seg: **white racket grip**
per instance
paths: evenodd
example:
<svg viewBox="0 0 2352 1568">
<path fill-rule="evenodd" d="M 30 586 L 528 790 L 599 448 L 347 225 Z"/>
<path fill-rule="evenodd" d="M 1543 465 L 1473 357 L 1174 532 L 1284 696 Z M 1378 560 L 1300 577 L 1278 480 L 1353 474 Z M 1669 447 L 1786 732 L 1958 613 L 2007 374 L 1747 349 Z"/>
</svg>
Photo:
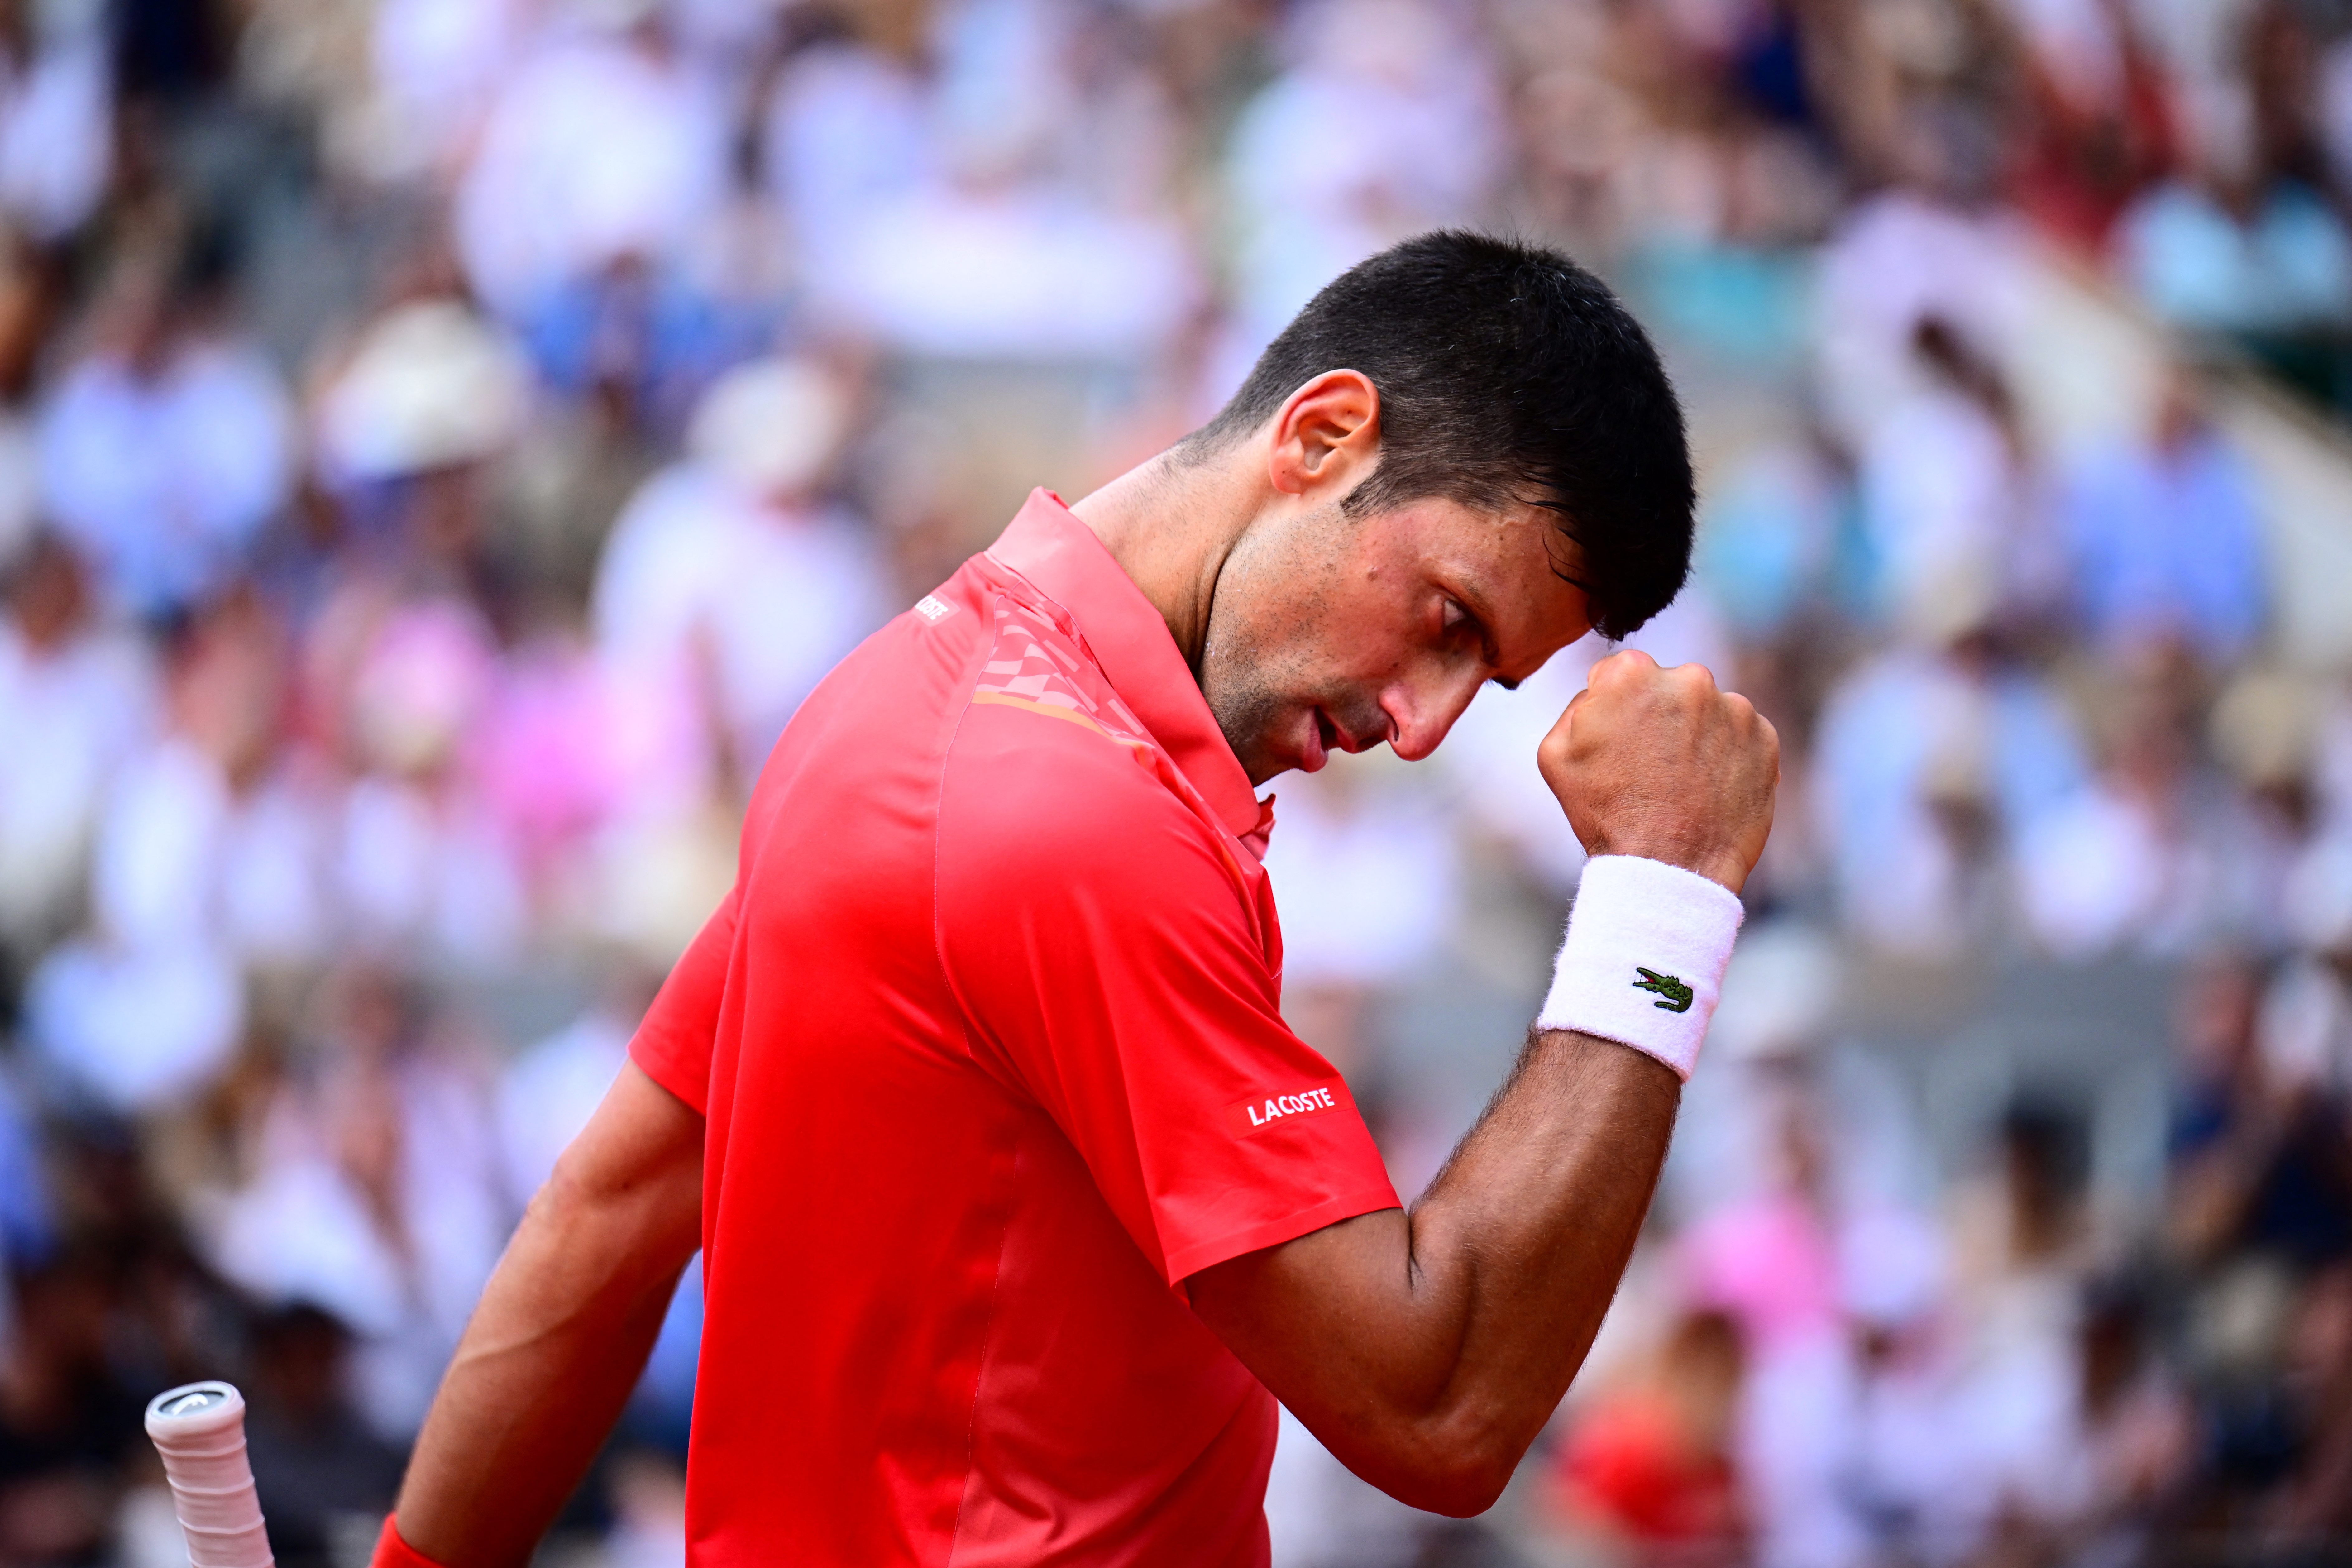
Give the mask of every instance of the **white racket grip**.
<svg viewBox="0 0 2352 1568">
<path fill-rule="evenodd" d="M 179 1521 L 186 1537 L 191 1568 L 275 1568 L 248 1462 L 244 1425 L 245 1403 L 236 1387 L 222 1382 L 203 1382 L 172 1389 L 150 1401 L 144 1425 L 163 1460 Z"/>
</svg>

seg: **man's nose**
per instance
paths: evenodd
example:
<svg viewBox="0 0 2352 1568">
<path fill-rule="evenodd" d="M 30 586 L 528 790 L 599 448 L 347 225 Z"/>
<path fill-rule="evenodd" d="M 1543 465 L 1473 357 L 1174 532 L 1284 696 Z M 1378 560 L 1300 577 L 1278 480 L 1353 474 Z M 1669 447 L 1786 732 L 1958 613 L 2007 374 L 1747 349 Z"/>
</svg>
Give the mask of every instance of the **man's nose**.
<svg viewBox="0 0 2352 1568">
<path fill-rule="evenodd" d="M 1473 677 L 1393 683 L 1382 695 L 1381 707 L 1391 726 L 1390 741 L 1393 752 L 1403 761 L 1423 761 L 1435 750 L 1475 696 L 1480 680 Z"/>
</svg>

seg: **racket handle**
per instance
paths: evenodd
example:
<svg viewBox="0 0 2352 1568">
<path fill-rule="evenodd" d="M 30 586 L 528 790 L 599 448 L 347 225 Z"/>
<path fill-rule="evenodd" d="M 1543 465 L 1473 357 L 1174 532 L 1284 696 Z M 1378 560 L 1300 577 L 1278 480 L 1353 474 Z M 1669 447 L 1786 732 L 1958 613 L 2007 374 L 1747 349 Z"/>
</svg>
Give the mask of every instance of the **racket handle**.
<svg viewBox="0 0 2352 1568">
<path fill-rule="evenodd" d="M 202 1382 L 173 1389 L 155 1397 L 147 1407 L 144 1425 L 163 1460 L 178 1518 L 186 1537 L 191 1568 L 275 1568 L 247 1458 L 244 1425 L 245 1403 L 236 1387 L 222 1382 Z"/>
</svg>

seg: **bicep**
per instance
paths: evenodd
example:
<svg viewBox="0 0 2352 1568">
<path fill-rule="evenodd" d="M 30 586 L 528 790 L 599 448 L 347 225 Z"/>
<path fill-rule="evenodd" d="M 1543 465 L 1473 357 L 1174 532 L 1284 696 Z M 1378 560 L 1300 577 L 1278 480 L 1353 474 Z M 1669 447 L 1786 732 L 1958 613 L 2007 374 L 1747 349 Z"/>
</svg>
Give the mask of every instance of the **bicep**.
<svg viewBox="0 0 2352 1568">
<path fill-rule="evenodd" d="M 585 1128 L 564 1152 L 534 1208 L 562 1214 L 569 1223 L 587 1222 L 627 1240 L 651 1265 L 680 1266 L 700 1243 L 705 1117 L 629 1061 L 625 1064 Z"/>
<path fill-rule="evenodd" d="M 1401 1497 L 1412 1497 L 1416 1479 L 1444 1470 L 1455 1447 L 1448 1400 L 1467 1324 L 1454 1290 L 1422 1272 L 1412 1255 L 1412 1221 L 1404 1210 L 1390 1209 L 1360 1215 L 1202 1270 L 1185 1282 L 1193 1310 L 1266 1388 L 1355 1473 Z"/>
<path fill-rule="evenodd" d="M 1435 1405 L 1457 1350 L 1441 1314 L 1431 1310 L 1433 1294 L 1416 1276 L 1411 1251 L 1411 1218 L 1400 1208 L 1364 1214 L 1202 1269 L 1185 1282 L 1193 1310 L 1284 1404 L 1319 1434 L 1327 1419 L 1339 1423 Z"/>
</svg>

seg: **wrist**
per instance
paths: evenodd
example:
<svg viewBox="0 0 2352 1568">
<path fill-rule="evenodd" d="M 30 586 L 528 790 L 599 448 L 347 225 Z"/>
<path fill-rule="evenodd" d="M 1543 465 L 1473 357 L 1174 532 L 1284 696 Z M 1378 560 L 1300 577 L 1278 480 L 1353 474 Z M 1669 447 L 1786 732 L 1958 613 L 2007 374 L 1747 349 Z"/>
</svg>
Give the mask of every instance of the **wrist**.
<svg viewBox="0 0 2352 1568">
<path fill-rule="evenodd" d="M 1694 1069 L 1744 910 L 1728 887 L 1700 871 L 1646 858 L 1612 854 L 1588 861 L 1556 966 L 1554 981 L 1535 1025 L 1538 1030 L 1570 1030 L 1618 1041 L 1658 1058 L 1685 1079 Z"/>
<path fill-rule="evenodd" d="M 1584 843 L 1589 859 L 1615 857 L 1648 860 L 1700 875 L 1738 897 L 1752 867 L 1735 850 L 1669 837 L 1661 839 L 1634 835 L 1619 841 L 1603 835 Z"/>
</svg>

